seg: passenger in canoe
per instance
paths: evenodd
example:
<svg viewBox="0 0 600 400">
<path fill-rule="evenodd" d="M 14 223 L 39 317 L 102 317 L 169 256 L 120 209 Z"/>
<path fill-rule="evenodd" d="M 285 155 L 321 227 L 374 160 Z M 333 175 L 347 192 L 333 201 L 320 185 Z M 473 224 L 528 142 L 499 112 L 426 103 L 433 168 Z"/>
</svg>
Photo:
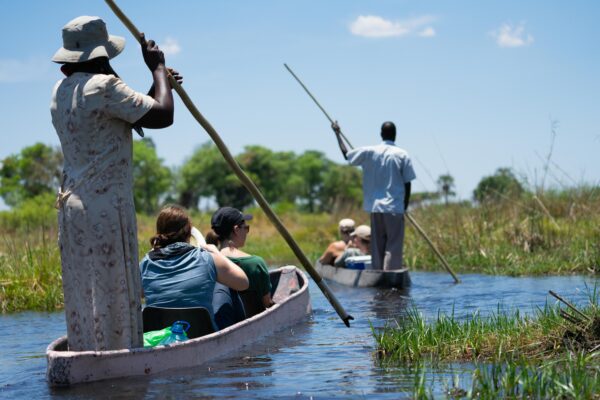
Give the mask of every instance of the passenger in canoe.
<svg viewBox="0 0 600 400">
<path fill-rule="evenodd" d="M 246 290 L 249 286 L 249 281 L 243 270 L 219 252 L 215 246 L 207 245 L 199 248 L 191 245 L 190 241 L 192 224 L 185 210 L 178 206 L 171 205 L 163 208 L 159 214 L 156 224 L 156 235 L 149 239 L 153 249 L 143 258 L 140 264 L 142 283 L 147 306 L 171 308 L 203 307 L 207 309 L 214 323 L 215 321 L 213 301 L 216 283 L 220 283 L 235 290 Z M 215 322 L 215 331 L 220 327 Z"/>
<path fill-rule="evenodd" d="M 252 219 L 252 215 L 243 213 L 239 210 L 232 207 L 222 207 L 214 213 L 211 219 L 212 230 L 205 235 L 207 243 L 217 245 L 222 254 L 241 267 L 248 277 L 250 283 L 248 291 L 241 293 L 246 309 L 246 313 L 249 317 L 274 304 L 271 298 L 271 284 L 267 264 L 262 257 L 249 254 L 241 250 L 245 244 L 251 227 L 246 222 Z"/>
<path fill-rule="evenodd" d="M 353 257 L 369 255 L 371 254 L 370 248 L 371 234 L 371 228 L 366 225 L 360 225 L 350 234 L 351 238 L 351 242 L 352 246 L 347 248 L 334 262 L 334 267 L 346 267 L 348 262 L 352 262 Z"/>
<path fill-rule="evenodd" d="M 352 246 L 352 240 L 350 234 L 355 230 L 355 221 L 348 218 L 346 218 L 339 221 L 338 228 L 341 240 L 330 243 L 324 253 L 319 259 L 319 262 L 324 265 L 333 265 L 335 260 L 342 255 L 347 248 Z"/>
</svg>

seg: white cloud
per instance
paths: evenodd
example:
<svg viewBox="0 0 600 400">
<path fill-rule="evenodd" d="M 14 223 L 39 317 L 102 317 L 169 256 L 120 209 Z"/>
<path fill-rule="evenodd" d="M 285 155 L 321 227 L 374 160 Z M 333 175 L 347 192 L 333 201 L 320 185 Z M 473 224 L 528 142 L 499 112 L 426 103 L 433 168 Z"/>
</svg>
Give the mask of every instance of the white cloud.
<svg viewBox="0 0 600 400">
<path fill-rule="evenodd" d="M 436 32 L 433 27 L 429 26 L 422 30 L 418 35 L 422 37 L 427 37 L 425 38 L 434 37 L 436 34 Z"/>
<path fill-rule="evenodd" d="M 27 60 L 9 59 L 0 59 L 0 83 L 13 83 L 35 81 L 47 79 L 52 66 L 58 66 L 50 61 L 50 59 L 38 58 L 32 58 Z"/>
<path fill-rule="evenodd" d="M 526 46 L 531 44 L 535 40 L 531 34 L 525 32 L 525 24 L 523 22 L 515 26 L 505 23 L 497 30 L 492 32 L 491 35 L 496 39 L 496 43 L 501 47 L 509 47 L 509 48 Z"/>
<path fill-rule="evenodd" d="M 162 50 L 165 55 L 175 55 L 181 52 L 181 48 L 177 40 L 171 37 L 166 37 L 163 43 L 158 45 L 161 50 Z"/>
<path fill-rule="evenodd" d="M 435 36 L 435 32 L 432 27 L 426 26 L 437 18 L 428 15 L 402 20 L 393 21 L 385 19 L 379 16 L 367 15 L 365 16 L 361 15 L 350 24 L 350 30 L 353 35 L 372 38 L 393 37 L 399 37 L 418 34 L 423 37 L 430 37 Z"/>
</svg>

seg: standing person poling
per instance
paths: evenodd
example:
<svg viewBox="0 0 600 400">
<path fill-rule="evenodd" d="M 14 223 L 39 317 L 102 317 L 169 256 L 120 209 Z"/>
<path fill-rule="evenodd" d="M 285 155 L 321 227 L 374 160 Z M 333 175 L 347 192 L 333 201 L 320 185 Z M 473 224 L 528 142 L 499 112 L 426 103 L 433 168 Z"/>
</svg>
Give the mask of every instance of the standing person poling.
<svg viewBox="0 0 600 400">
<path fill-rule="evenodd" d="M 64 157 L 63 178 L 57 201 L 63 288 L 69 350 L 75 351 L 120 349 L 142 347 L 141 286 L 138 265 L 138 250 L 136 217 L 133 199 L 132 164 L 132 126 L 163 128 L 172 125 L 174 110 L 173 101 L 163 54 L 152 40 L 148 41 L 141 37 L 143 58 L 153 77 L 153 85 L 148 95 L 136 92 L 120 80 L 108 61 L 123 51 L 125 39 L 108 34 L 104 21 L 97 17 L 81 16 L 67 23 L 62 29 L 63 45 L 51 60 L 62 65 L 61 70 L 66 76 L 54 86 L 51 105 L 52 121 L 60 140 Z"/>
<path fill-rule="evenodd" d="M 404 213 L 408 207 L 411 190 L 411 181 L 416 178 L 408 153 L 404 150 L 395 145 L 396 133 L 396 126 L 391 122 L 384 122 L 381 128 L 382 143 L 377 145 L 361 147 L 349 151 L 342 139 L 340 127 L 337 123 L 333 123 L 332 127 L 336 135 L 342 153 L 351 165 L 360 166 L 363 171 L 363 188 L 364 210 L 370 213 L 372 233 L 371 239 L 372 269 L 394 270 L 402 268 L 403 246 L 405 225 L 404 220 Z"/>
</svg>

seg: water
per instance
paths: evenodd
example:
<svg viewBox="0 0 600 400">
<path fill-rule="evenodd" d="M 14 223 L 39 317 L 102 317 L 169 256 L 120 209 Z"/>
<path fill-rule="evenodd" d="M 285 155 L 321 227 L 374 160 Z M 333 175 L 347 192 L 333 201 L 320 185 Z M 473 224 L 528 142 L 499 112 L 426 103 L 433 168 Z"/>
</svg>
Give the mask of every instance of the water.
<svg viewBox="0 0 600 400">
<path fill-rule="evenodd" d="M 278 333 L 244 349 L 234 356 L 194 368 L 150 376 L 85 384 L 65 389 L 49 389 L 45 381 L 45 349 L 49 342 L 65 333 L 64 313 L 36 313 L 30 312 L 0 316 L 0 337 L 4 339 L 0 356 L 0 398 L 54 398 L 77 399 L 100 398 L 134 399 L 143 398 L 272 398 L 276 397 L 309 398 L 349 397 L 408 398 L 412 392 L 414 375 L 407 367 L 387 368 L 379 367 L 373 355 L 374 345 L 371 328 L 384 326 L 389 319 L 399 315 L 412 303 L 426 316 L 434 318 L 439 310 L 464 317 L 479 309 L 483 314 L 497 311 L 500 302 L 505 310 L 517 309 L 531 314 L 535 309 L 555 300 L 546 294 L 552 289 L 577 304 L 585 304 L 587 300 L 585 284 L 593 288 L 599 278 L 568 277 L 516 278 L 479 275 L 463 275 L 461 285 L 453 285 L 450 275 L 438 273 L 412 273 L 413 285 L 408 293 L 396 290 L 354 289 L 331 283 L 330 287 L 349 313 L 355 317 L 351 328 L 346 328 L 312 282 L 310 289 L 314 313 L 308 322 Z M 430 373 L 443 376 L 469 369 L 469 365 L 457 364 Z"/>
</svg>

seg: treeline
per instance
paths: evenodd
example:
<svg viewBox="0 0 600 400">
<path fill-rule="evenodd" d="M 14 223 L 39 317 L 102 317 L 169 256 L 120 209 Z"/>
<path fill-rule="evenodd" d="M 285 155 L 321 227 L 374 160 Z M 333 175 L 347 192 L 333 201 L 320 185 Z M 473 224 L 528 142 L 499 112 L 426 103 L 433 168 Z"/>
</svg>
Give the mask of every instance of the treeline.
<svg viewBox="0 0 600 400">
<path fill-rule="evenodd" d="M 283 208 L 289 207 L 309 212 L 323 212 L 339 214 L 359 209 L 362 203 L 362 174 L 357 168 L 331 161 L 320 151 L 308 150 L 299 155 L 293 152 L 277 152 L 258 145 L 250 145 L 234 158 L 261 190 L 269 202 Z M 170 168 L 158 157 L 154 143 L 150 138 L 134 141 L 133 154 L 134 197 L 137 211 L 148 214 L 154 213 L 162 204 L 176 202 L 192 210 L 197 210 L 202 199 L 210 199 L 208 204 L 220 206 L 227 205 L 242 209 L 253 203 L 253 198 L 233 173 L 214 144 L 208 142 L 196 148 L 181 166 Z M 55 194 L 61 182 L 63 157 L 60 148 L 37 143 L 5 158 L 0 164 L 0 195 L 8 206 L 14 207 L 41 196 L 49 197 Z M 473 192 L 473 200 L 478 203 L 494 203 L 510 200 L 517 200 L 523 196 L 540 193 L 539 188 L 528 189 L 525 180 L 519 179 L 510 168 L 498 168 L 494 174 L 482 178 Z M 413 193 L 411 199 L 413 207 L 440 202 L 449 203 L 456 194 L 454 178 L 449 174 L 443 174 L 437 178 L 437 191 Z"/>
<path fill-rule="evenodd" d="M 359 208 L 362 200 L 362 180 L 360 171 L 353 167 L 336 163 L 326 158 L 322 152 L 311 150 L 298 154 L 291 152 L 276 152 L 261 146 L 254 145 L 245 147 L 243 152 L 234 158 L 259 187 L 269 202 L 285 207 L 286 204 L 310 212 L 341 212 Z M 150 138 L 134 141 L 133 154 L 134 196 L 137 212 L 154 213 L 163 203 L 176 202 L 190 209 L 197 209 L 202 199 L 208 199 L 220 206 L 228 205 L 242 209 L 252 204 L 253 198 L 233 173 L 214 144 L 206 143 L 200 146 L 179 167 L 169 168 L 157 155 L 155 146 Z M 39 196 L 50 196 L 56 193 L 61 181 L 63 157 L 60 148 L 38 143 L 23 149 L 19 154 L 10 155 L 3 160 L 0 169 L 0 195 L 8 206 L 14 207 Z"/>
</svg>

